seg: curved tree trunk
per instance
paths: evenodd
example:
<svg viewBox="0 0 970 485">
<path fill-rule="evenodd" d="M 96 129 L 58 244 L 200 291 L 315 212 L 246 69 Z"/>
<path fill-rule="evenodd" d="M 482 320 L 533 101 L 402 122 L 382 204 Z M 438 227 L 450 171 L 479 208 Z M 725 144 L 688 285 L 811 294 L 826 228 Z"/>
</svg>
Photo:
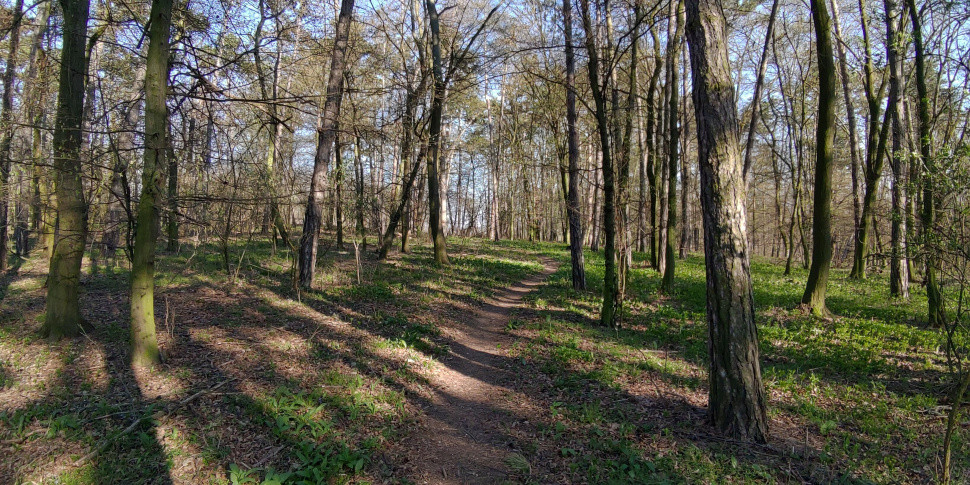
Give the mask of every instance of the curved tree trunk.
<svg viewBox="0 0 970 485">
<path fill-rule="evenodd" d="M 819 102 L 816 138 L 816 162 L 813 211 L 813 247 L 811 268 L 802 301 L 815 315 L 827 315 L 828 311 L 825 304 L 828 279 L 833 250 L 832 244 L 831 213 L 833 154 L 835 115 L 835 80 L 836 76 L 830 28 L 830 20 L 824 0 L 811 0 L 813 22 L 816 30 L 819 79 Z"/>
<path fill-rule="evenodd" d="M 325 103 L 321 115 L 321 125 L 318 129 L 318 142 L 308 200 L 304 216 L 303 232 L 300 241 L 298 287 L 304 289 L 311 289 L 314 278 L 320 229 L 322 219 L 323 203 L 327 187 L 327 173 L 336 135 L 336 127 L 342 98 L 344 82 L 344 72 L 348 47 L 348 43 L 354 0 L 342 0 L 336 30 Z"/>
</svg>

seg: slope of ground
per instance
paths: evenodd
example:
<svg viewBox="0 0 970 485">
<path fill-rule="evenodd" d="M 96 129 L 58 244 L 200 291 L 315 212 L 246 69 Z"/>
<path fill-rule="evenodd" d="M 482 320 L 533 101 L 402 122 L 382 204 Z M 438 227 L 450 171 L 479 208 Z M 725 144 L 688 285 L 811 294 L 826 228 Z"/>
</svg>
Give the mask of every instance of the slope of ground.
<svg viewBox="0 0 970 485">
<path fill-rule="evenodd" d="M 109 483 L 359 483 L 494 483 L 502 480 L 525 483 L 830 482 L 924 483 L 937 477 L 946 384 L 938 331 L 920 327 L 921 294 L 908 304 L 889 301 L 879 279 L 859 284 L 836 274 L 829 305 L 841 317 L 831 322 L 809 319 L 794 309 L 805 274 L 784 277 L 776 264 L 753 264 L 773 436 L 768 446 L 754 447 L 718 436 L 703 423 L 706 400 L 703 263 L 696 256 L 680 263 L 675 294 L 659 296 L 657 276 L 638 256 L 621 331 L 595 328 L 603 257 L 588 253 L 590 292 L 572 292 L 563 246 L 452 239 L 450 268 L 433 267 L 427 247 L 379 263 L 364 251 L 358 265 L 353 248 L 324 250 L 319 291 L 297 294 L 291 288 L 290 254 L 253 241 L 189 249 L 161 258 L 156 308 L 165 363 L 151 372 L 132 372 L 127 365 L 127 272 L 113 263 L 87 266 L 82 304 L 91 330 L 74 341 L 50 343 L 35 337 L 43 311 L 43 265 L 39 258 L 24 262 L 0 280 L 0 482 Z M 956 445 L 957 477 L 969 481 L 965 423 Z"/>
</svg>

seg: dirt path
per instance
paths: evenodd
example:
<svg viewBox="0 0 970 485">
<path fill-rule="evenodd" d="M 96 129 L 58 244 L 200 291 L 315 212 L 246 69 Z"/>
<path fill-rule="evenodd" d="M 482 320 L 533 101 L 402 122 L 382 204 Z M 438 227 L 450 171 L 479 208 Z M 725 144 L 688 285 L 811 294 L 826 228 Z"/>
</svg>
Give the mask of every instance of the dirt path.
<svg viewBox="0 0 970 485">
<path fill-rule="evenodd" d="M 543 284 L 545 279 L 559 267 L 555 261 L 543 260 L 544 268 L 541 273 L 501 290 L 482 307 L 461 321 L 451 322 L 442 329 L 445 336 L 449 337 L 451 352 L 442 359 L 443 368 L 437 371 L 431 380 L 434 390 L 434 398 L 423 407 L 426 415 L 421 429 L 404 444 L 409 455 L 408 470 L 414 482 L 431 484 L 474 483 L 490 484 L 500 482 L 507 474 L 506 459 L 511 452 L 506 431 L 511 424 L 515 393 L 505 385 L 510 376 L 505 368 L 508 361 L 506 351 L 513 340 L 505 331 L 512 310 L 520 305 L 524 296 Z"/>
</svg>

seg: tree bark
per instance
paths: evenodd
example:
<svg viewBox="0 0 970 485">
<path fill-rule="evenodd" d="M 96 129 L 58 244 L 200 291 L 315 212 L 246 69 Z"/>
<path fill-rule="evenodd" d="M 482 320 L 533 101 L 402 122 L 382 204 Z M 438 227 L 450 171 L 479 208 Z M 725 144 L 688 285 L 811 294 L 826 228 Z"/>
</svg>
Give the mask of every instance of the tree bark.
<svg viewBox="0 0 970 485">
<path fill-rule="evenodd" d="M 428 197 L 429 207 L 429 230 L 433 245 L 434 260 L 436 264 L 443 265 L 449 264 L 441 211 L 442 207 L 439 172 L 441 160 L 441 141 L 442 121 L 446 92 L 446 85 L 443 71 L 439 25 L 438 13 L 435 0 L 426 0 L 426 5 L 431 35 L 432 49 L 432 71 L 434 78 L 429 130 L 429 152 L 427 164 Z"/>
<path fill-rule="evenodd" d="M 606 94 L 600 79 L 600 53 L 595 38 L 588 0 L 581 0 L 582 20 L 586 34 L 585 44 L 589 60 L 587 71 L 595 104 L 595 112 L 602 156 L 603 188 L 603 214 L 605 274 L 600 324 L 604 326 L 613 326 L 617 324 L 622 301 L 619 289 L 616 248 L 615 171 L 613 164 L 613 155 L 610 124 L 608 119 Z"/>
<path fill-rule="evenodd" d="M 928 323 L 934 327 L 941 327 L 945 321 L 942 298 L 936 275 L 939 269 L 939 261 L 936 252 L 936 243 L 934 239 L 936 218 L 936 198 L 934 178 L 938 176 L 935 160 L 932 151 L 932 133 L 930 129 L 930 106 L 926 80 L 925 57 L 920 16 L 915 0 L 906 0 L 912 25 L 912 35 L 914 44 L 915 78 L 918 99 L 917 110 L 917 119 L 920 149 L 918 162 L 924 167 L 923 175 L 921 219 L 924 243 L 926 247 L 925 268 L 925 281 L 928 305 Z"/>
<path fill-rule="evenodd" d="M 669 95 L 667 120 L 669 137 L 667 166 L 668 164 L 667 213 L 665 247 L 665 261 L 661 286 L 662 291 L 669 294 L 673 291 L 676 257 L 675 251 L 677 234 L 677 184 L 680 144 L 679 115 L 679 67 L 677 63 L 681 41 L 680 2 L 671 2 L 671 9 L 670 22 L 678 21 L 676 28 L 668 28 L 668 87 Z"/>
<path fill-rule="evenodd" d="M 707 290 L 707 318 L 709 330 L 709 420 L 717 428 L 739 438 L 765 442 L 768 434 L 764 389 L 761 378 L 757 329 L 754 322 L 754 308 L 747 247 L 745 192 L 734 91 L 727 51 L 726 22 L 720 0 L 687 0 L 687 38 L 690 48 L 694 106 L 697 123 L 698 148 L 705 243 Z"/>
<path fill-rule="evenodd" d="M 154 271 L 156 243 L 158 235 L 158 199 L 161 192 L 162 171 L 169 153 L 167 95 L 169 66 L 170 36 L 173 0 L 153 0 L 150 15 L 149 42 L 145 80 L 145 145 L 141 196 L 138 207 L 131 275 L 131 328 L 132 364 L 140 366 L 152 366 L 160 361 L 154 317 Z"/>
<path fill-rule="evenodd" d="M 9 45 L 5 68 L 2 81 L 3 85 L 2 107 L 0 107 L 0 272 L 6 271 L 8 262 L 8 214 L 10 195 L 9 179 L 11 168 L 11 149 L 15 129 L 13 125 L 13 110 L 14 86 L 20 40 L 20 28 L 23 16 L 23 0 L 16 0 L 13 12 L 13 19 L 9 34 Z"/>
<path fill-rule="evenodd" d="M 891 252 L 890 261 L 890 296 L 897 298 L 909 298 L 909 284 L 908 265 L 906 261 L 906 223 L 904 211 L 906 194 L 905 190 L 906 154 L 902 146 L 904 134 L 901 112 L 903 108 L 901 82 L 902 67 L 901 62 L 900 49 L 903 45 L 900 38 L 899 19 L 900 12 L 896 0 L 884 0 L 886 16 L 887 60 L 890 69 L 889 102 L 887 109 L 892 113 L 892 136 L 891 166 L 892 174 Z"/>
<path fill-rule="evenodd" d="M 568 217 L 571 267 L 571 276 L 573 288 L 577 290 L 586 290 L 586 283 L 583 244 L 584 234 L 581 217 L 579 182 L 580 173 L 579 164 L 579 134 L 576 126 L 577 118 L 575 82 L 575 56 L 573 44 L 572 25 L 572 10 L 570 0 L 563 0 L 562 9 L 564 21 L 566 77 L 566 102 L 568 173 L 567 216 Z"/>
<path fill-rule="evenodd" d="M 836 75 L 831 37 L 830 19 L 824 0 L 811 0 L 813 22 L 816 30 L 819 79 L 819 103 L 816 136 L 816 163 L 813 210 L 813 247 L 811 267 L 802 303 L 808 305 L 812 313 L 819 315 L 829 315 L 825 303 L 828 278 L 833 253 L 831 224 L 832 220 L 831 208 L 835 109 L 835 79 Z"/>
<path fill-rule="evenodd" d="M 354 0 L 341 0 L 341 4 L 336 29 L 328 83 L 326 91 L 326 98 L 321 116 L 321 125 L 318 129 L 318 144 L 316 150 L 308 200 L 304 216 L 303 232 L 300 239 L 298 287 L 307 290 L 312 288 L 315 270 L 324 199 L 326 191 L 328 165 L 333 153 L 337 122 L 343 93 L 344 75 Z"/>
<path fill-rule="evenodd" d="M 85 54 L 87 25 L 89 10 L 89 0 L 60 0 L 63 20 L 62 60 L 60 74 L 58 100 L 53 140 L 58 226 L 53 245 L 48 282 L 46 317 L 41 333 L 44 337 L 55 339 L 77 335 L 80 330 L 81 320 L 78 297 L 81 264 L 87 232 L 87 210 L 81 178 L 82 115 L 84 106 L 84 89 L 87 70 L 87 58 Z"/>
</svg>

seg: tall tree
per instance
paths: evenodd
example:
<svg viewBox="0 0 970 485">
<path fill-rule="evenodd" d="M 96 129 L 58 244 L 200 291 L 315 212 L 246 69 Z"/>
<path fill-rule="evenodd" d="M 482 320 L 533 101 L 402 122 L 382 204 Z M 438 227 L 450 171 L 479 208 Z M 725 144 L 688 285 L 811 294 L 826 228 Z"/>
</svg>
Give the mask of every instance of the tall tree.
<svg viewBox="0 0 970 485">
<path fill-rule="evenodd" d="M 811 0 L 812 17 L 816 33 L 816 43 L 819 78 L 819 99 L 818 118 L 816 130 L 816 159 L 813 210 L 813 246 L 811 268 L 802 301 L 815 315 L 827 315 L 828 311 L 825 303 L 827 286 L 833 251 L 832 242 L 832 212 L 831 207 L 832 189 L 833 153 L 835 118 L 835 83 L 836 76 L 829 15 L 824 0 Z"/>
<path fill-rule="evenodd" d="M 446 92 L 446 85 L 443 67 L 440 36 L 439 15 L 436 5 L 436 0 L 426 0 L 426 6 L 431 37 L 432 67 L 433 78 L 432 99 L 429 130 L 429 153 L 427 163 L 428 196 L 429 208 L 429 230 L 433 245 L 434 261 L 438 264 L 449 264 L 442 217 L 441 183 L 439 172 L 443 157 L 441 157 L 441 135 L 442 121 Z"/>
<path fill-rule="evenodd" d="M 884 121 L 880 123 L 881 106 L 886 86 L 884 79 L 877 87 L 874 81 L 874 70 L 871 44 L 869 37 L 868 15 L 865 0 L 860 0 L 859 5 L 864 56 L 863 73 L 863 85 L 868 108 L 868 129 L 864 175 L 864 190 L 858 227 L 855 236 L 855 250 L 853 256 L 853 263 L 850 278 L 865 279 L 870 243 L 870 237 L 875 227 L 875 207 L 879 181 L 883 171 L 891 111 L 887 109 Z"/>
<path fill-rule="evenodd" d="M 679 104 L 679 67 L 677 63 L 682 41 L 681 37 L 680 6 L 681 2 L 671 2 L 670 24 L 677 22 L 676 28 L 668 28 L 668 74 L 667 87 L 669 91 L 669 97 L 667 117 L 669 138 L 667 162 L 668 166 L 667 209 L 666 234 L 665 241 L 666 247 L 664 252 L 665 258 L 661 288 L 668 293 L 672 292 L 674 279 L 676 261 L 675 248 L 675 240 L 677 236 L 677 177 L 680 151 Z"/>
<path fill-rule="evenodd" d="M 59 80 L 58 98 L 53 139 L 54 159 L 53 164 L 56 176 L 57 228 L 50 264 L 46 305 L 46 318 L 40 333 L 45 337 L 55 339 L 79 334 L 81 322 L 78 294 L 80 283 L 80 270 L 87 232 L 87 209 L 81 177 L 82 118 L 87 67 L 87 57 L 85 52 L 89 4 L 89 0 L 60 0 L 63 19 L 62 59 Z"/>
<path fill-rule="evenodd" d="M 14 134 L 13 113 L 14 86 L 20 41 L 20 28 L 23 16 L 23 0 L 16 0 L 13 12 L 13 22 L 9 31 L 8 54 L 2 80 L 3 88 L 3 93 L 0 111 L 0 272 L 5 271 L 7 267 L 8 257 L 8 212 L 10 196 L 9 191 L 9 178 L 11 170 L 11 148 Z"/>
<path fill-rule="evenodd" d="M 761 104 L 761 92 L 767 67 L 769 50 L 774 34 L 774 25 L 780 2 L 780 0 L 773 0 L 769 16 L 761 57 L 758 68 L 751 104 L 751 117 L 748 129 L 744 160 L 744 174 L 746 178 L 751 166 L 755 135 Z"/>
<path fill-rule="evenodd" d="M 583 245 L 584 230 L 582 226 L 579 185 L 579 135 L 576 124 L 577 120 L 575 81 L 575 56 L 573 43 L 572 22 L 572 9 L 570 0 L 563 0 L 562 9 L 565 41 L 566 97 L 567 144 L 568 170 L 567 217 L 568 218 L 572 285 L 575 290 L 585 290 L 586 284 Z"/>
<path fill-rule="evenodd" d="M 605 85 L 601 79 L 601 68 L 600 48 L 597 44 L 588 0 L 581 0 L 581 15 L 585 33 L 585 44 L 589 61 L 587 70 L 595 106 L 595 115 L 599 137 L 602 162 L 603 188 L 603 215 L 605 273 L 600 323 L 605 326 L 615 326 L 618 320 L 622 297 L 619 286 L 619 276 L 617 266 L 616 241 L 616 219 L 615 170 L 613 162 L 613 148 Z"/>
<path fill-rule="evenodd" d="M 162 175 L 169 155 L 169 140 L 167 99 L 171 28 L 173 0 L 153 0 L 149 20 L 149 43 L 145 75 L 145 145 L 142 178 L 142 189 L 138 207 L 131 275 L 131 329 L 132 363 L 141 366 L 148 366 L 159 363 L 160 358 L 156 336 L 154 312 L 154 270 L 159 214 L 158 200 L 161 192 Z"/>
<path fill-rule="evenodd" d="M 891 166 L 892 176 L 891 248 L 890 263 L 890 296 L 900 298 L 909 298 L 909 284 L 908 265 L 906 261 L 906 223 L 904 211 L 906 194 L 905 190 L 906 154 L 903 148 L 904 131 L 902 110 L 904 105 L 900 100 L 903 95 L 901 82 L 902 66 L 900 51 L 903 44 L 900 37 L 902 33 L 899 24 L 900 11 L 895 0 L 884 0 L 885 9 L 887 62 L 890 68 L 889 91 L 889 104 L 887 108 L 891 114 L 892 132 Z"/>
<path fill-rule="evenodd" d="M 931 127 L 930 102 L 926 79 L 925 52 L 920 14 L 915 0 L 906 0 L 912 27 L 912 37 L 914 46 L 915 80 L 918 100 L 917 107 L 917 120 L 919 139 L 919 152 L 917 160 L 923 167 L 921 221 L 923 228 L 923 241 L 927 248 L 925 259 L 924 275 L 928 305 L 928 322 L 931 326 L 940 327 L 945 323 L 942 296 L 937 279 L 939 268 L 939 261 L 934 249 L 935 242 L 933 238 L 935 233 L 936 215 L 936 196 L 934 178 L 938 176 L 936 162 L 933 155 L 933 144 Z M 949 467 L 944 471 L 949 475 Z"/>
<path fill-rule="evenodd" d="M 298 286 L 303 289 L 311 289 L 315 270 L 324 199 L 327 187 L 327 174 L 336 136 L 336 129 L 343 93 L 344 75 L 354 0 L 342 0 L 338 16 L 325 102 L 321 115 L 321 122 L 318 128 L 318 141 L 311 180 L 309 196 L 304 217 L 303 233 L 300 240 Z"/>
<path fill-rule="evenodd" d="M 754 322 L 754 311 L 747 245 L 745 188 L 734 90 L 727 50 L 726 20 L 720 0 L 685 0 L 687 11 L 687 38 L 690 48 L 693 96 L 697 129 L 707 286 L 707 318 L 709 330 L 709 419 L 715 427 L 738 437 L 763 442 L 767 440 L 768 430 L 764 389 L 761 378 L 757 329 Z"/>
</svg>

